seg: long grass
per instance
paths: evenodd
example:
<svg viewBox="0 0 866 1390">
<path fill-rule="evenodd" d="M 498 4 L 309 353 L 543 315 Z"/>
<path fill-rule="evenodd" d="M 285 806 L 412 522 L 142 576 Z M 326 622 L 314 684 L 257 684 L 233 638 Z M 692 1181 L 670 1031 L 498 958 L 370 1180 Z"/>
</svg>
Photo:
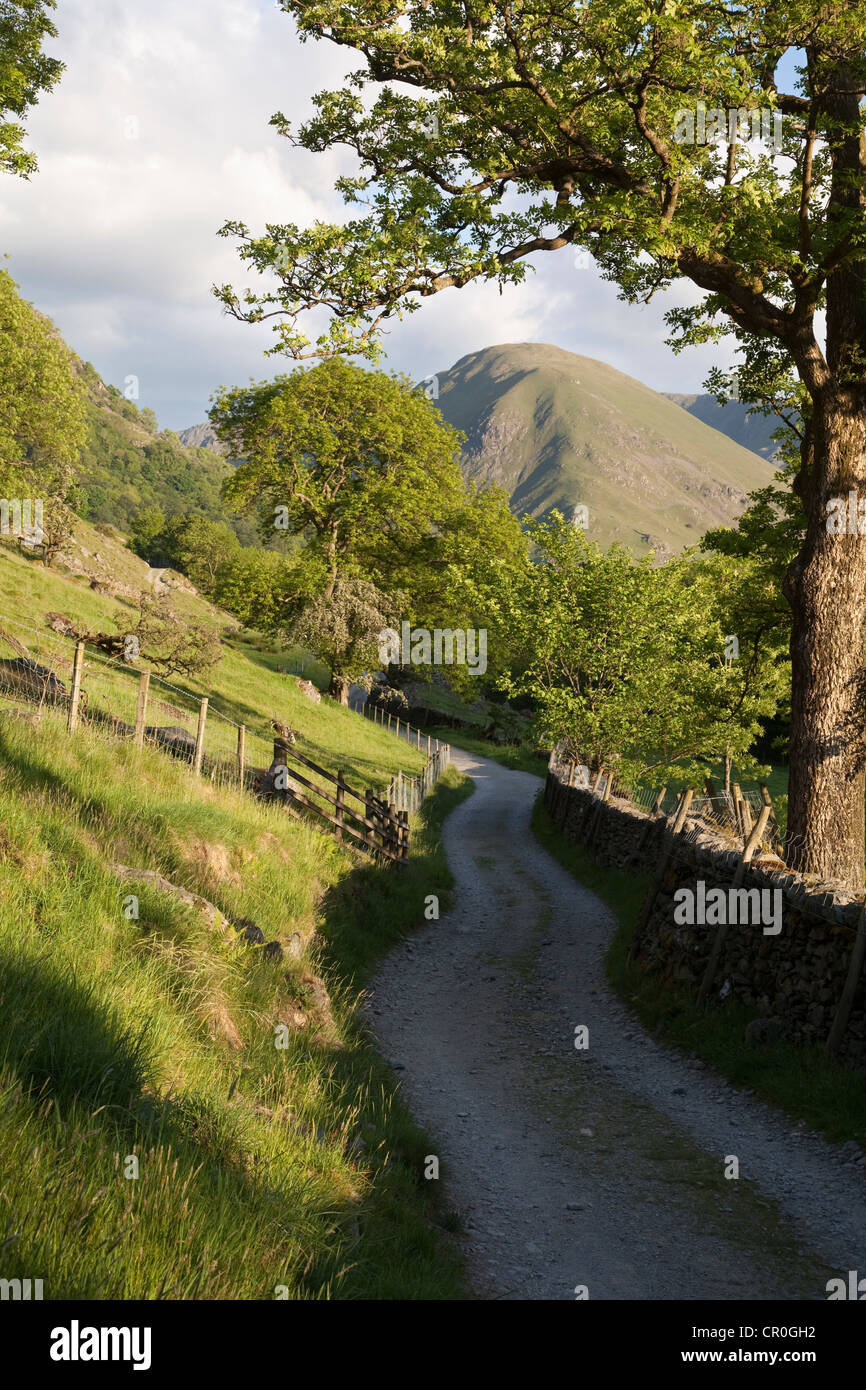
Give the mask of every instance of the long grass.
<svg viewBox="0 0 866 1390">
<path fill-rule="evenodd" d="M 273 718 L 287 724 L 299 733 L 298 750 L 334 774 L 342 767 L 351 786 L 383 790 L 400 769 L 414 777 L 424 765 L 424 753 L 324 695 L 318 705 L 299 690 L 296 676 L 282 667 L 299 668 L 301 656 L 314 681 L 325 682 L 326 669 L 298 649 L 284 649 L 253 634 L 241 632 L 229 617 L 200 597 L 179 592 L 172 601 L 191 624 L 210 624 L 224 632 L 221 661 L 198 682 L 174 675 L 168 679 L 193 704 L 203 695 L 209 696 L 212 713 L 204 745 L 209 751 L 212 737 L 232 748 L 236 737 L 230 727 L 218 728 L 218 713 L 247 728 L 247 761 L 253 767 L 268 767 L 273 753 Z M 136 605 L 127 597 L 114 598 L 92 591 L 87 580 L 59 569 L 49 569 L 17 552 L 9 542 L 0 542 L 0 629 L 7 615 L 42 632 L 48 612 L 60 612 L 92 631 L 121 632 L 136 619 Z M 110 558 L 112 567 L 132 590 L 148 588 L 148 567 L 118 543 L 101 536 L 82 522 L 77 531 L 86 549 L 99 546 Z M 127 670 L 119 673 L 114 690 L 101 680 L 98 691 L 98 702 L 128 722 L 134 719 L 136 690 L 134 673 Z"/>
<path fill-rule="evenodd" d="M 445 1230 L 438 1184 L 424 1182 L 422 1157 L 432 1149 L 395 1096 L 394 1080 L 355 1018 L 356 998 L 375 955 L 423 920 L 423 894 L 448 896 L 450 879 L 438 846 L 438 823 L 464 789 L 453 771 L 426 803 L 407 871 L 364 868 L 315 827 L 231 789 L 211 786 L 158 752 L 106 741 L 86 732 L 58 739 L 53 721 L 30 725 L 6 716 L 0 728 L 0 1278 L 42 1278 L 47 1299 L 451 1299 L 465 1296 L 459 1262 Z M 154 870 L 218 908 L 215 920 L 157 887 L 118 877 L 115 866 Z M 243 918 L 286 951 L 271 961 L 232 924 Z"/>
</svg>

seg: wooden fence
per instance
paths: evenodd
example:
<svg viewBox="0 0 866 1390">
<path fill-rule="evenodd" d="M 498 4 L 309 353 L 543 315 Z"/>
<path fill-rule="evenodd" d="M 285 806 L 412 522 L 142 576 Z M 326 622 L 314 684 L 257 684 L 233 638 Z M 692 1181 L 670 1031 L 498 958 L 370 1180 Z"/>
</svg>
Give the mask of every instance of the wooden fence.
<svg viewBox="0 0 866 1390">
<path fill-rule="evenodd" d="M 362 793 L 351 786 L 340 769 L 336 777 L 299 752 L 284 739 L 278 736 L 274 741 L 274 760 L 269 770 L 267 792 L 272 795 L 283 795 L 288 802 L 313 813 L 332 827 L 336 839 L 387 863 L 404 864 L 409 855 L 409 810 L 399 809 L 390 799 L 379 797 L 369 787 Z M 322 787 L 297 770 L 296 763 L 323 780 L 326 785 Z"/>
<path fill-rule="evenodd" d="M 450 745 L 442 744 L 429 756 L 421 773 L 413 778 L 399 771 L 389 785 L 385 798 L 396 806 L 398 810 L 413 814 L 419 810 L 424 800 L 431 791 L 450 762 Z"/>
<path fill-rule="evenodd" d="M 426 751 L 427 760 L 421 774 L 413 777 L 399 771 L 387 788 L 386 800 L 399 810 L 413 814 L 418 811 L 422 803 L 451 761 L 451 746 L 413 726 L 407 721 L 379 707 L 355 701 L 350 708 L 405 740 L 420 751 Z"/>
<path fill-rule="evenodd" d="M 273 742 L 273 762 L 266 773 L 272 741 L 259 732 L 237 724 L 215 707 L 211 698 L 177 688 L 151 672 L 109 656 L 55 629 L 37 630 L 0 613 L 0 709 L 33 709 L 62 718 L 70 734 L 82 727 L 112 737 L 127 739 L 140 748 L 146 742 L 189 764 L 195 775 L 258 793 L 284 793 L 285 802 L 314 813 L 329 826 L 338 840 L 386 863 L 405 863 L 409 852 L 409 814 L 416 812 L 450 760 L 450 747 L 382 711 L 369 711 L 367 715 L 423 750 L 426 737 L 427 762 L 418 777 L 398 773 L 383 794 L 351 787 L 341 770 L 336 777 L 297 751 L 281 734 Z M 276 784 L 275 764 L 286 768 L 285 787 Z"/>
<path fill-rule="evenodd" d="M 769 790 L 765 783 L 759 783 L 757 789 L 742 789 L 739 783 L 732 783 L 730 792 L 721 792 L 708 777 L 703 790 L 691 788 L 677 794 L 664 785 L 659 789 L 629 787 L 603 767 L 592 775 L 586 765 L 562 756 L 558 748 L 553 749 L 548 764 L 546 797 L 555 799 L 571 787 L 582 787 L 590 791 L 600 804 L 607 803 L 612 797 L 626 801 L 655 821 L 673 814 L 675 820 L 685 797 L 690 818 L 704 822 L 709 828 L 745 846 L 756 826 L 760 825 L 759 844 L 781 858 L 784 854 L 782 839 Z M 593 835 L 593 825 L 586 830 L 587 837 Z M 593 821 L 596 826 L 599 819 L 597 813 Z"/>
</svg>

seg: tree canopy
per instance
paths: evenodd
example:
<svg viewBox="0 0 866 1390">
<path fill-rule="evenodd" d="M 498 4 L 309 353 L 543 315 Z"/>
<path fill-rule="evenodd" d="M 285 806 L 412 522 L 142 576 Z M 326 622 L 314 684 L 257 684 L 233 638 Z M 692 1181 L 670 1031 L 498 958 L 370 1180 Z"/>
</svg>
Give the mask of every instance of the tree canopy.
<svg viewBox="0 0 866 1390">
<path fill-rule="evenodd" d="M 476 281 L 510 284 L 524 279 L 531 256 L 584 247 L 628 302 L 641 303 L 681 279 L 702 291 L 699 303 L 667 312 L 676 348 L 733 337 L 741 356 L 738 397 L 747 404 L 789 400 L 800 452 L 793 488 L 804 506 L 804 536 L 784 582 L 791 609 L 792 700 L 789 845 L 792 867 L 861 885 L 864 880 L 866 778 L 863 655 L 866 644 L 866 532 L 830 533 L 824 523 L 834 498 L 866 486 L 866 7 L 840 0 L 748 0 L 732 5 L 695 0 L 538 0 L 516 7 L 511 0 L 407 0 L 281 0 L 305 39 L 324 39 L 357 55 L 361 63 L 340 90 L 319 93 L 312 117 L 295 132 L 280 112 L 271 123 L 297 145 L 315 154 L 346 147 L 357 163 L 336 185 L 352 212 L 344 221 L 303 227 L 273 222 L 258 233 L 233 220 L 221 232 L 238 239 L 244 264 L 270 278 L 263 289 L 214 288 L 229 312 L 253 322 L 273 319 L 277 350 L 298 358 L 356 351 L 375 359 L 386 321 L 415 310 L 432 295 Z M 325 311 L 327 325 L 314 342 L 305 331 L 308 311 Z"/>
<path fill-rule="evenodd" d="M 460 437 L 407 379 L 362 369 L 338 358 L 311 369 L 218 394 L 209 416 L 220 439 L 243 461 L 224 485 L 224 496 L 232 507 L 258 515 L 264 538 L 281 532 L 305 536 L 310 556 L 322 565 L 326 585 L 332 585 L 340 575 L 354 575 L 386 583 L 409 551 L 425 541 L 436 522 L 462 494 L 462 478 L 457 460 Z"/>
<path fill-rule="evenodd" d="M 26 177 L 36 168 L 36 156 L 22 148 L 25 133 L 21 120 L 38 100 L 41 92 L 51 89 L 60 79 L 65 66 L 59 60 L 46 56 L 43 51 L 44 40 L 58 34 L 48 14 L 56 8 L 55 0 L 4 0 L 0 7 L 0 169 Z"/>
<path fill-rule="evenodd" d="M 737 580 L 732 563 L 717 557 L 709 564 L 698 564 L 692 555 L 655 568 L 650 557 L 638 562 L 619 544 L 603 551 L 558 513 L 528 526 L 537 562 L 525 567 L 521 579 L 502 590 L 493 634 L 522 649 L 523 662 L 507 672 L 501 683 L 510 695 L 530 695 L 538 704 L 549 737 L 568 741 L 588 764 L 613 768 L 623 780 L 655 783 L 691 776 L 700 784 L 710 763 L 735 755 L 741 770 L 749 764 L 748 751 L 761 730 L 760 719 L 775 712 L 783 677 L 773 648 L 744 645 L 726 659 L 726 622 Z"/>
<path fill-rule="evenodd" d="M 284 0 L 303 38 L 323 38 L 360 54 L 362 64 L 343 89 L 317 95 L 314 115 L 295 132 L 279 112 L 271 122 L 296 145 L 316 153 L 344 145 L 358 156 L 359 171 L 336 185 L 348 204 L 364 209 L 348 222 L 300 227 L 274 223 L 257 236 L 236 221 L 225 224 L 252 269 L 276 271 L 278 284 L 261 294 L 219 291 L 229 310 L 254 319 L 274 315 L 281 349 L 301 356 L 311 346 L 298 324 L 305 310 L 325 306 L 334 316 L 316 351 L 354 346 L 376 353 L 373 331 L 390 315 L 416 310 L 419 299 L 481 278 L 506 283 L 524 279 L 530 255 L 584 245 L 630 300 L 641 300 L 682 276 L 708 292 L 700 312 L 680 315 L 703 333 L 721 311 L 729 316 L 727 331 L 758 334 L 784 346 L 815 384 L 827 368 L 811 328 L 833 268 L 863 261 L 864 231 L 856 182 L 842 190 L 832 176 L 840 157 L 856 172 L 863 117 L 857 106 L 866 82 L 866 12 L 836 0 L 710 5 L 698 0 L 589 0 L 564 6 L 545 0 L 517 8 L 507 0 L 477 5 L 431 0 L 379 4 L 364 0 Z M 712 121 L 702 140 L 683 138 L 682 113 L 698 113 L 700 103 L 725 115 L 722 139 Z M 780 89 L 776 78 L 782 56 L 801 47 L 809 57 L 793 92 Z M 750 139 L 749 113 L 763 111 L 784 118 L 763 146 Z M 730 112 L 738 113 L 732 143 L 726 139 Z"/>
<path fill-rule="evenodd" d="M 15 282 L 6 270 L 0 270 L 0 493 L 5 496 L 20 495 L 32 497 L 48 494 L 62 495 L 69 486 L 85 435 L 85 391 L 71 354 L 49 321 L 19 296 Z"/>
</svg>

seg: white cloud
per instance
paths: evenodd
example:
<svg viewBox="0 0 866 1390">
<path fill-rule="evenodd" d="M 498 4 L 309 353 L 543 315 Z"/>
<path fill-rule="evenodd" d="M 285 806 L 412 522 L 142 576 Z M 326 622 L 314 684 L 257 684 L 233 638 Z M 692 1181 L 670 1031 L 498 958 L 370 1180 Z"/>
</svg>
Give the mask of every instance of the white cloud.
<svg viewBox="0 0 866 1390">
<path fill-rule="evenodd" d="M 314 91 L 339 84 L 354 58 L 326 44 L 300 43 L 290 18 L 263 0 L 153 0 L 140 8 L 118 0 L 63 0 L 56 17 L 60 36 L 49 48 L 68 64 L 61 83 L 30 116 L 27 129 L 41 167 L 28 183 L 5 176 L 0 183 L 0 229 L 8 266 L 29 299 L 54 318 L 70 345 L 116 385 L 132 372 L 141 381 L 141 404 L 154 407 L 162 424 L 177 428 L 201 420 L 214 387 L 290 368 L 285 359 L 262 356 L 273 340 L 267 324 L 253 327 L 226 318 L 210 292 L 211 283 L 256 281 L 237 258 L 234 243 L 215 234 L 225 220 L 238 218 L 257 231 L 267 222 L 305 222 L 344 215 L 332 185 L 339 171 L 352 167 L 343 151 L 317 157 L 293 149 L 267 122 L 278 109 L 296 124 L 309 115 Z M 539 257 L 523 286 L 445 291 L 393 328 L 387 340 L 388 365 L 420 379 L 469 352 L 499 342 L 541 340 L 599 357 L 661 389 L 696 389 L 717 351 L 675 358 L 663 345 L 662 304 L 630 311 L 592 269 L 576 270 L 569 252 Z"/>
</svg>

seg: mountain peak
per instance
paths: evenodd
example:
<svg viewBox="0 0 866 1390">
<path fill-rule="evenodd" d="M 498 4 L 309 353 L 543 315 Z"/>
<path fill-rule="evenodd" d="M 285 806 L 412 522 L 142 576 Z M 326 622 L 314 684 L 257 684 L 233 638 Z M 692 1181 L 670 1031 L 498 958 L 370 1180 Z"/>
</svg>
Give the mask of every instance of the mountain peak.
<svg viewBox="0 0 866 1390">
<path fill-rule="evenodd" d="M 542 516 L 555 508 L 570 517 L 578 505 L 589 508 L 588 534 L 605 546 L 616 540 L 638 555 L 653 549 L 659 560 L 698 541 L 705 529 L 732 523 L 746 507 L 748 493 L 769 481 L 773 471 L 768 461 L 738 444 L 662 394 L 604 362 L 546 343 L 499 344 L 465 355 L 449 369 L 436 373 L 436 404 L 447 421 L 467 434 L 461 462 L 467 477 L 504 486 L 516 512 Z"/>
</svg>

